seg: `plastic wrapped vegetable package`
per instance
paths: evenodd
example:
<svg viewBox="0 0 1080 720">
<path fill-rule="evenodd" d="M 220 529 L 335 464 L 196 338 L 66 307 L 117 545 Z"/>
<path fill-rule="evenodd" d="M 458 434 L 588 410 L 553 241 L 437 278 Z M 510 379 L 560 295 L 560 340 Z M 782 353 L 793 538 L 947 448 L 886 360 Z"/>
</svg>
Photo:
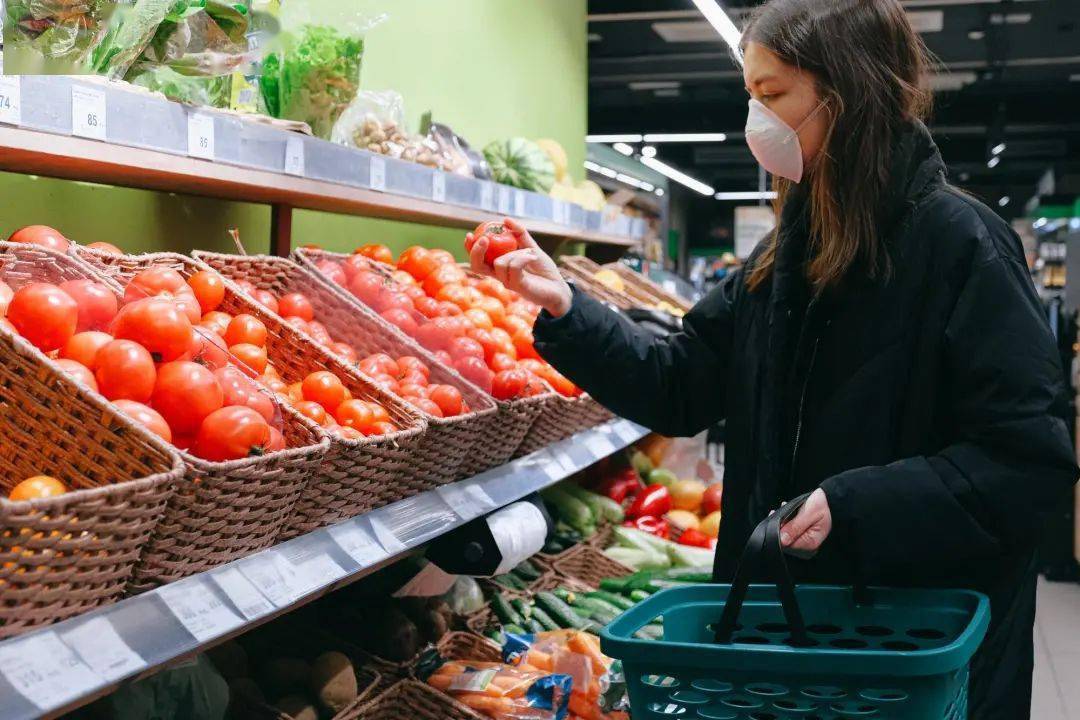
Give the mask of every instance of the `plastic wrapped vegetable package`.
<svg viewBox="0 0 1080 720">
<path fill-rule="evenodd" d="M 429 685 L 451 696 L 468 707 L 494 720 L 564 720 L 567 716 L 567 709 L 571 693 L 572 680 L 570 676 L 555 674 L 533 668 L 525 669 L 499 663 L 462 661 L 451 661 L 444 664 L 426 679 Z"/>
<path fill-rule="evenodd" d="M 6 0 L 3 39 L 8 56 L 8 72 L 29 73 L 33 69 L 20 66 L 22 62 L 14 61 L 13 54 L 17 57 L 22 50 L 28 51 L 27 58 L 44 62 L 49 72 L 62 70 L 71 73 L 89 72 L 88 61 L 90 53 L 104 32 L 108 19 L 116 4 L 113 0 Z M 55 62 L 64 63 L 62 68 L 56 67 Z"/>
</svg>

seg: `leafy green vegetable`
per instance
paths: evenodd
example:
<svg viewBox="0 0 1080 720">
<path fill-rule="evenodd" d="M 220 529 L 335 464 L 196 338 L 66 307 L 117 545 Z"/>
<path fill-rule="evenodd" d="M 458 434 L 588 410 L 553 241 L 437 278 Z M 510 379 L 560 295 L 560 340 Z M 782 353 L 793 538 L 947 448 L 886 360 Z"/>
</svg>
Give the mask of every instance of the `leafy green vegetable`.
<svg viewBox="0 0 1080 720">
<path fill-rule="evenodd" d="M 524 138 L 512 138 L 505 141 L 494 141 L 484 148 L 484 155 L 490 165 L 493 177 L 497 182 L 540 193 L 547 193 L 555 182 L 555 167 L 551 159 L 536 143 Z"/>
<path fill-rule="evenodd" d="M 70 72 L 85 72 L 90 53 L 102 33 L 115 6 L 115 0 L 8 0 L 5 4 L 4 43 L 8 49 L 25 48 L 48 60 L 60 60 L 66 63 Z M 20 72 L 16 67 L 9 67 L 8 73 Z"/>
</svg>

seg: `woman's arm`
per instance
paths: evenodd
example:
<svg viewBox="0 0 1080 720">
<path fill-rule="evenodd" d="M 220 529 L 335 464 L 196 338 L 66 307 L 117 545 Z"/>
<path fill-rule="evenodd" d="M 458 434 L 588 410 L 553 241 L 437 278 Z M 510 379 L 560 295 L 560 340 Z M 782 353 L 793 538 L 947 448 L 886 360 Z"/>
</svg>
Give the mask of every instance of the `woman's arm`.
<svg viewBox="0 0 1080 720">
<path fill-rule="evenodd" d="M 660 339 L 585 294 L 571 290 L 552 261 L 518 225 L 508 220 L 504 224 L 518 236 L 520 249 L 498 258 L 493 267 L 484 263 L 485 240 L 478 240 L 471 251 L 472 269 L 495 276 L 507 286 L 544 307 L 534 326 L 535 345 L 539 353 L 562 373 L 615 413 L 668 435 L 693 435 L 725 416 L 724 386 L 732 337 L 735 296 L 741 284 L 741 273 L 733 273 L 684 317 L 684 332 Z"/>
</svg>

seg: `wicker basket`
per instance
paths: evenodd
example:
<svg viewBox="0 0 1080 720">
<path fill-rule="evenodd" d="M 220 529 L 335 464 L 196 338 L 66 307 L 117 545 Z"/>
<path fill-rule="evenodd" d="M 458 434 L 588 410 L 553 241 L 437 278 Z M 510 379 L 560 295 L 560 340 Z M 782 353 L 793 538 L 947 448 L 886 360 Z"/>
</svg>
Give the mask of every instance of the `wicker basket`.
<svg viewBox="0 0 1080 720">
<path fill-rule="evenodd" d="M 496 414 L 488 416 L 481 440 L 461 465 L 459 474 L 464 477 L 470 477 L 490 468 L 504 464 L 512 458 L 533 424 L 548 405 L 554 401 L 555 392 L 511 401 L 495 401 L 498 409 Z M 320 260 L 342 261 L 349 256 L 319 250 L 296 249 L 293 257 L 301 264 L 308 268 L 342 297 L 355 305 L 367 308 L 361 302 L 318 270 L 316 266 Z M 382 274 L 391 282 L 389 266 L 379 263 L 369 262 L 371 269 Z M 429 353 L 425 352 L 423 358 L 435 364 L 442 364 Z"/>
<path fill-rule="evenodd" d="M 303 292 L 315 306 L 317 316 L 335 339 L 351 345 L 361 357 L 383 352 L 393 357 L 408 355 L 419 357 L 430 366 L 432 383 L 453 385 L 459 389 L 472 412 L 449 418 L 438 418 L 409 405 L 427 423 L 427 431 L 410 456 L 408 473 L 421 480 L 434 483 L 452 482 L 466 477 L 460 471 L 496 411 L 496 405 L 490 397 L 441 364 L 416 342 L 360 304 L 343 297 L 343 292 L 310 270 L 288 259 L 268 256 L 237 256 L 195 251 L 195 256 L 233 281 L 245 280 L 264 290 L 277 294 Z"/>
<path fill-rule="evenodd" d="M 485 720 L 485 716 L 481 716 L 456 700 L 424 683 L 413 680 L 405 680 L 396 684 L 370 702 L 358 708 L 348 715 L 341 716 L 335 720 Z"/>
<path fill-rule="evenodd" d="M 168 446 L 66 374 L 27 341 L 0 328 L 0 491 L 0 639 L 77 615 L 120 598 L 143 549 L 184 472 L 180 457 Z M 94 276 L 93 271 L 78 260 L 29 245 L 0 243 L 0 272 L 16 290 L 20 279 L 57 282 Z M 43 473 L 62 480 L 72 490 L 60 497 L 12 503 L 5 498 L 17 481 Z"/>
<path fill-rule="evenodd" d="M 639 303 L 625 294 L 612 289 L 594 279 L 591 273 L 585 272 L 573 266 L 565 265 L 565 258 L 560 258 L 559 262 L 561 275 L 569 282 L 573 282 L 578 289 L 595 299 L 608 304 L 620 310 L 628 310 L 635 307 L 640 307 Z"/>
<path fill-rule="evenodd" d="M 643 274 L 635 271 L 621 263 L 617 262 L 602 266 L 606 269 L 610 269 L 622 278 L 629 294 L 635 297 L 640 297 L 654 305 L 664 302 L 684 311 L 689 311 L 693 306 L 692 302 L 676 294 L 667 291 L 661 286 Z"/>
<path fill-rule="evenodd" d="M 450 632 L 441 639 L 437 646 L 438 654 L 445 660 L 469 660 L 481 662 L 498 662 L 502 661 L 501 650 L 498 645 L 487 639 L 471 633 L 461 632 Z"/>
<path fill-rule="evenodd" d="M 520 457 L 534 452 L 573 435 L 611 420 L 615 415 L 590 396 L 582 395 L 576 398 L 570 398 L 557 394 L 529 429 L 514 457 Z"/>
<path fill-rule="evenodd" d="M 600 581 L 606 578 L 623 577 L 632 574 L 633 570 L 612 559 L 599 550 L 588 545 L 583 545 L 569 552 L 563 557 L 553 563 L 553 568 L 555 572 L 563 577 L 577 580 L 591 587 L 599 587 Z"/>
</svg>

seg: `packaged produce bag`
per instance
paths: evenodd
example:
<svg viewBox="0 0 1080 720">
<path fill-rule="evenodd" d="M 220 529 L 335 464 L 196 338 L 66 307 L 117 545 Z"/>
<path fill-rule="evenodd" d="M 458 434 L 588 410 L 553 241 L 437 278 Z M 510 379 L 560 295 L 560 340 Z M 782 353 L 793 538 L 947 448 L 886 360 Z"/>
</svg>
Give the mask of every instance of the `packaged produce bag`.
<svg viewBox="0 0 1080 720">
<path fill-rule="evenodd" d="M 7 63 L 6 72 L 13 74 L 59 73 L 78 74 L 90 72 L 89 56 L 105 31 L 110 17 L 117 4 L 114 0 L 6 0 L 3 21 L 3 41 Z"/>
<path fill-rule="evenodd" d="M 524 669 L 500 663 L 461 661 L 451 661 L 444 664 L 427 678 L 428 684 L 449 695 L 470 708 L 495 720 L 563 720 L 567 717 L 572 681 L 569 676 Z"/>
</svg>

